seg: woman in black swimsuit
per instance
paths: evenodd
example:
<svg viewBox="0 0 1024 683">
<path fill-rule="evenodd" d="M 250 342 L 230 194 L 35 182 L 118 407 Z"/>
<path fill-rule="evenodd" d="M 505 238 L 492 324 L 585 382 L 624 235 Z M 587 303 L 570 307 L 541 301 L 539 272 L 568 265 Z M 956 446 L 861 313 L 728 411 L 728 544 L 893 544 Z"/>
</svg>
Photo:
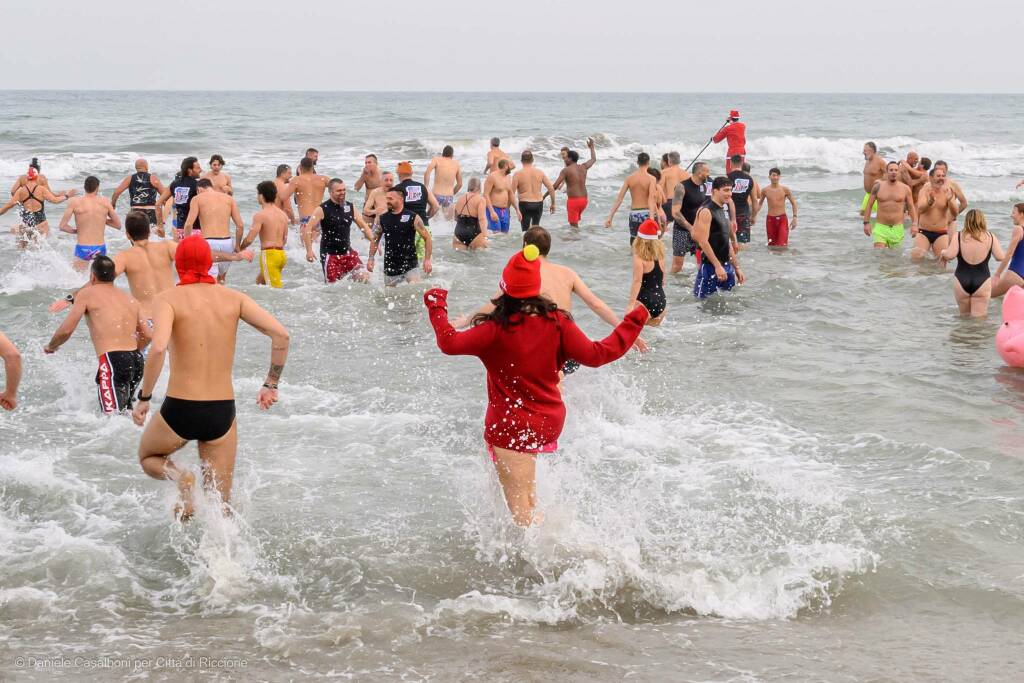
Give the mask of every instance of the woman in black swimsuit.
<svg viewBox="0 0 1024 683">
<path fill-rule="evenodd" d="M 939 255 L 943 261 L 957 260 L 957 265 L 954 275 L 954 295 L 962 316 L 986 317 L 992 289 L 992 284 L 989 267 L 989 261 L 993 254 L 998 261 L 1004 261 L 1005 254 L 995 235 L 987 231 L 987 222 L 983 213 L 977 209 L 971 209 L 966 213 L 963 231 L 954 235 L 949 246 Z"/>
<path fill-rule="evenodd" d="M 484 228 L 487 224 L 486 213 L 486 203 L 480 195 L 480 179 L 475 177 L 469 180 L 466 193 L 456 202 L 454 209 L 456 220 L 452 245 L 455 250 L 474 250 L 487 248 L 487 238 Z"/>
<path fill-rule="evenodd" d="M 658 223 L 651 219 L 647 219 L 639 226 L 637 237 L 633 244 L 633 276 L 627 312 L 633 309 L 639 301 L 649 310 L 650 318 L 645 325 L 658 326 L 663 321 L 667 305 L 667 300 L 664 288 L 664 282 L 666 270 L 664 245 L 660 237 L 660 229 Z"/>
</svg>

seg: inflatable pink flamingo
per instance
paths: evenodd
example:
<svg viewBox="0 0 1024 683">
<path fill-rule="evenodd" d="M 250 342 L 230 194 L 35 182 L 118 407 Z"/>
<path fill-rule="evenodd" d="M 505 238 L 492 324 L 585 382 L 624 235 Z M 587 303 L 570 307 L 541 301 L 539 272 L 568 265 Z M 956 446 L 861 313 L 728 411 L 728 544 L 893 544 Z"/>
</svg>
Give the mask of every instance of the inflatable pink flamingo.
<svg viewBox="0 0 1024 683">
<path fill-rule="evenodd" d="M 1012 367 L 1024 367 L 1024 290 L 1019 286 L 1014 286 L 1006 294 L 1003 302 L 1002 309 L 1003 324 L 996 335 L 996 349 L 1006 364 Z"/>
</svg>

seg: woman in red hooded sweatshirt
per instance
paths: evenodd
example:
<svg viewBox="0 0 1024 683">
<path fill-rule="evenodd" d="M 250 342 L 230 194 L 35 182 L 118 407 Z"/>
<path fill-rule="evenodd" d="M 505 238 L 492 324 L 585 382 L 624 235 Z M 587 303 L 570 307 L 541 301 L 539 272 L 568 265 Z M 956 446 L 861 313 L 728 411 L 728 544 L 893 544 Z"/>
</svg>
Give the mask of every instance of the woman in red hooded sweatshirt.
<svg viewBox="0 0 1024 683">
<path fill-rule="evenodd" d="M 480 358 L 487 371 L 488 406 L 485 419 L 484 439 L 500 480 L 510 512 L 518 526 L 528 526 L 534 523 L 536 454 L 554 452 L 566 417 L 559 387 L 559 370 L 570 357 L 585 366 L 598 367 L 618 359 L 633 345 L 649 316 L 642 304 L 633 309 L 608 337 L 599 342 L 590 341 L 576 325 L 568 312 L 560 310 L 554 302 L 540 295 L 541 283 L 539 252 L 536 246 L 528 245 L 513 255 L 504 269 L 500 286 L 502 294 L 491 302 L 496 306 L 493 312 L 476 316 L 470 329 L 459 333 L 449 324 L 445 289 L 432 289 L 423 296 L 440 350 L 447 355 L 474 355 Z"/>
</svg>

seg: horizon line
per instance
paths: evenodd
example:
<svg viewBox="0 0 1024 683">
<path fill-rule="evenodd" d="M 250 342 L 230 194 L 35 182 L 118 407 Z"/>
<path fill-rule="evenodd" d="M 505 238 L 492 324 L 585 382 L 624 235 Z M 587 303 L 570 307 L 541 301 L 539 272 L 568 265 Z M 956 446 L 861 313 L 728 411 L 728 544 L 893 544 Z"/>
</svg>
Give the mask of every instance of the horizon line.
<svg viewBox="0 0 1024 683">
<path fill-rule="evenodd" d="M 299 89 L 269 89 L 265 90 L 228 88 L 224 89 L 208 88 L 143 88 L 135 89 L 113 88 L 0 88 L 3 93 L 42 92 L 69 93 L 80 92 L 135 93 L 224 93 L 339 94 L 482 94 L 537 95 L 727 95 L 739 96 L 754 95 L 776 95 L 781 96 L 804 95 L 933 95 L 957 97 L 994 96 L 1024 97 L 1024 93 L 1004 91 L 974 92 L 940 92 L 907 90 L 895 91 L 776 91 L 673 91 L 651 90 L 487 90 L 431 90 L 421 89 L 375 90 Z"/>
</svg>

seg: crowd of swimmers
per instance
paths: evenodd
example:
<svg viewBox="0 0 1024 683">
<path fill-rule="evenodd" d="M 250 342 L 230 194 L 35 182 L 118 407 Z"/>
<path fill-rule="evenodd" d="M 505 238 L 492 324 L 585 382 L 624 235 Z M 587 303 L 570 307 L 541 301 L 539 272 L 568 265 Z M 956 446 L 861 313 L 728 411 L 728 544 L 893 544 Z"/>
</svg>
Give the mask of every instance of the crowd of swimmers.
<svg viewBox="0 0 1024 683">
<path fill-rule="evenodd" d="M 259 283 L 281 288 L 291 226 L 296 226 L 308 263 L 319 261 L 324 281 L 369 281 L 379 258 L 385 287 L 416 281 L 431 273 L 435 247 L 429 221 L 441 215 L 454 223 L 453 250 L 479 250 L 510 230 L 513 211 L 522 230 L 522 242 L 504 268 L 495 294 L 472 314 L 448 318 L 446 291 L 432 288 L 423 297 L 442 352 L 479 356 L 488 373 L 488 405 L 483 436 L 516 523 L 535 524 L 535 466 L 537 454 L 555 451 L 566 413 L 559 386 L 578 366 L 611 363 L 631 348 L 647 351 L 641 330 L 664 321 L 668 303 L 664 286 L 668 274 L 682 272 L 687 255 L 696 257 L 693 296 L 702 299 L 746 281 L 738 256 L 750 244 L 751 228 L 764 210 L 767 247 L 784 250 L 798 222 L 797 200 L 773 167 L 764 186 L 755 181 L 745 157 L 745 128 L 735 110 L 708 144 L 728 139 L 726 174 L 712 178 L 709 164 L 700 160 L 683 167 L 678 152 L 667 152 L 656 169 L 647 153 L 637 155 L 637 169 L 626 177 L 603 224 L 609 229 L 628 194 L 628 230 L 632 267 L 626 310 L 621 317 L 590 290 L 575 271 L 550 261 L 551 233 L 540 225 L 545 211 L 557 212 L 559 191 L 564 187 L 568 230 L 578 230 L 588 205 L 587 173 L 598 161 L 596 143 L 588 138 L 585 162 L 574 149 L 562 148 L 563 167 L 554 181 L 535 165 L 532 150 L 522 150 L 517 166 L 494 137 L 486 157 L 484 178 L 470 177 L 464 185 L 461 165 L 448 145 L 425 168 L 422 182 L 413 179 L 413 163 L 401 160 L 393 172 L 381 169 L 377 155 L 368 154 L 353 189 L 365 193 L 358 211 L 343 179 L 317 173 L 318 151 L 310 147 L 298 164 L 297 176 L 286 163 L 255 187 L 259 205 L 246 230 L 222 156 L 214 154 L 205 173 L 196 157 L 184 158 L 173 181 L 166 187 L 141 158 L 108 198 L 100 194 L 98 178 L 86 177 L 82 193 L 52 190 L 36 158 L 17 180 L 1 213 L 20 205 L 22 223 L 14 229 L 22 245 L 47 237 L 46 203 L 68 203 L 59 230 L 76 235 L 75 267 L 90 274 L 87 284 L 49 307 L 69 312 L 43 350 L 55 354 L 85 316 L 98 360 L 96 380 L 100 408 L 106 413 L 127 412 L 144 428 L 138 453 L 143 471 L 154 478 L 174 480 L 180 489 L 179 516 L 191 515 L 194 475 L 169 457 L 190 441 L 197 441 L 205 484 L 229 503 L 237 441 L 232 371 L 238 322 L 245 321 L 271 339 L 269 367 L 256 401 L 263 410 L 273 406 L 290 345 L 287 329 L 250 297 L 224 285 L 232 262 L 252 259 L 258 241 Z M 900 246 L 908 220 L 914 241 L 913 258 L 957 259 L 956 297 L 964 314 L 983 315 L 989 296 L 1023 283 L 1017 251 L 1024 234 L 1024 204 L 1014 208 L 1009 260 L 978 210 L 967 210 L 961 232 L 955 222 L 967 203 L 959 186 L 945 177 L 949 167 L 910 155 L 903 161 L 885 163 L 871 142 L 865 146 L 863 228 L 879 249 Z M 0 333 L 0 351 L 8 376 L 0 407 L 15 409 L 22 364 L 16 348 Z M 571 321 L 573 294 L 613 329 L 603 341 L 591 342 Z M 127 192 L 130 207 L 122 222 L 131 247 L 108 256 L 104 231 L 123 227 L 116 203 Z M 159 411 L 149 418 L 150 400 L 169 352 L 169 383 Z M 364 259 L 351 240 L 354 225 L 368 242 Z M 990 255 L 1002 262 L 994 277 L 987 272 Z M 131 294 L 113 285 L 124 274 Z M 663 236 L 671 231 L 671 263 Z"/>
</svg>

